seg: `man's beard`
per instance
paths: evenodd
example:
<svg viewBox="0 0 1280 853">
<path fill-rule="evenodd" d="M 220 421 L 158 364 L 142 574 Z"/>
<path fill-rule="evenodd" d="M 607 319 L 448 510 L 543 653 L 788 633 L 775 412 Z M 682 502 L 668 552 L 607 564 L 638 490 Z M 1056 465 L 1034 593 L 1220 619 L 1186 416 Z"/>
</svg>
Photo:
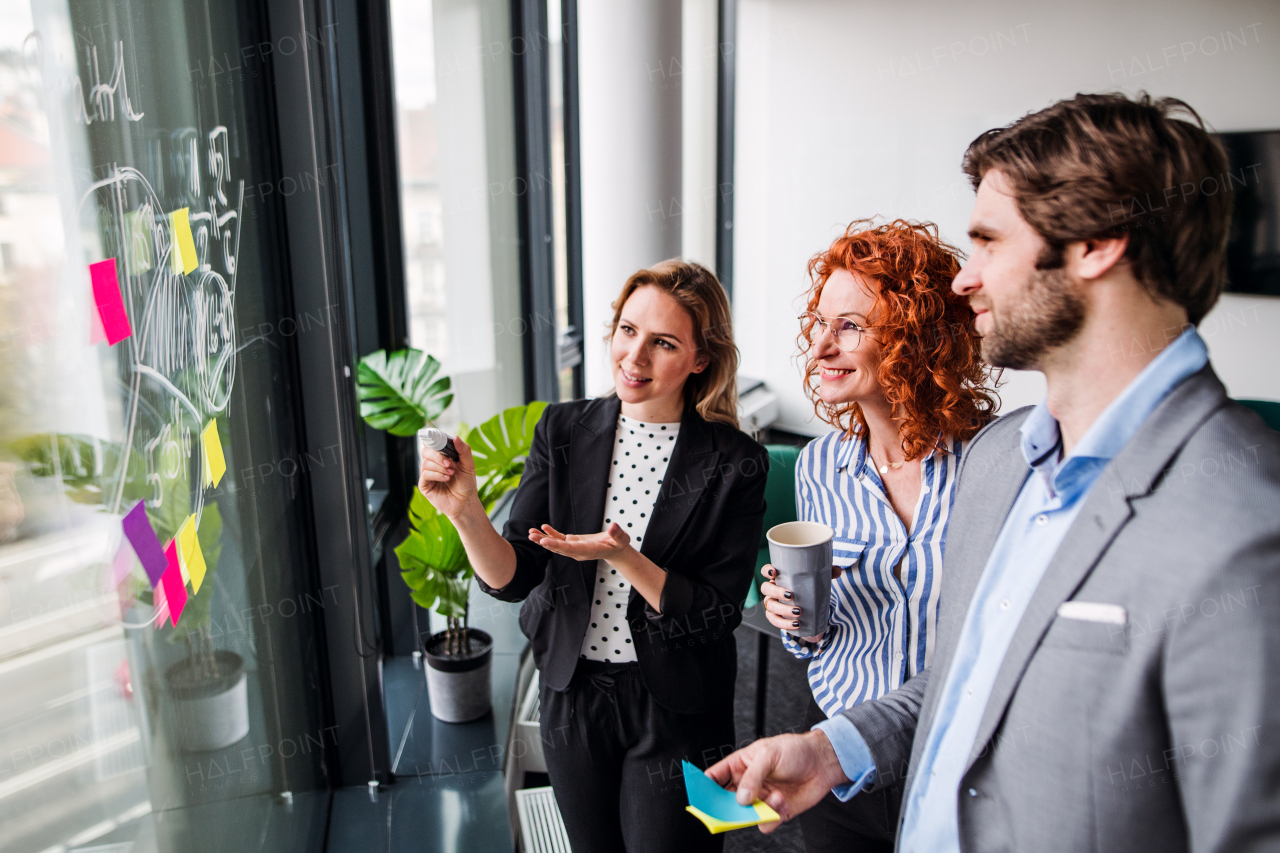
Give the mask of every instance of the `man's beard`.
<svg viewBox="0 0 1280 853">
<path fill-rule="evenodd" d="M 993 307 L 990 311 L 991 329 L 982 339 L 982 353 L 985 360 L 994 367 L 1017 369 L 1038 369 L 1044 355 L 1050 349 L 1068 343 L 1077 335 L 1085 320 L 1085 304 L 1073 288 L 1065 271 L 1061 269 L 1035 270 L 1029 278 L 1021 299 L 1003 309 L 1001 320 Z"/>
</svg>

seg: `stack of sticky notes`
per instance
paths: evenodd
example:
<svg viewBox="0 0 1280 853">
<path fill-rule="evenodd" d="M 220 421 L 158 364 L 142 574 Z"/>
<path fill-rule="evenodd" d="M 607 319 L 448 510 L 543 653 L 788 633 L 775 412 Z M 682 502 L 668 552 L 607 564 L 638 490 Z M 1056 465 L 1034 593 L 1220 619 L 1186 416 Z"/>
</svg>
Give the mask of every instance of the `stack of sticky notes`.
<svg viewBox="0 0 1280 853">
<path fill-rule="evenodd" d="M 701 821 L 712 834 L 781 820 L 780 816 L 770 806 L 759 800 L 748 806 L 739 805 L 735 793 L 722 788 L 694 765 L 686 761 L 682 762 L 687 797 L 690 804 L 685 808 Z"/>
<path fill-rule="evenodd" d="M 146 514 L 144 501 L 140 501 L 122 520 L 125 537 L 145 569 L 154 590 L 156 628 L 162 627 L 167 618 L 175 627 L 179 622 L 189 597 L 186 590 L 188 582 L 193 586 L 192 596 L 199 592 L 208 569 L 198 540 L 197 529 L 197 517 L 194 513 L 188 517 L 174 539 L 162 546 Z M 123 543 L 114 570 L 117 585 L 122 579 L 122 572 L 127 572 L 129 564 Z"/>
</svg>

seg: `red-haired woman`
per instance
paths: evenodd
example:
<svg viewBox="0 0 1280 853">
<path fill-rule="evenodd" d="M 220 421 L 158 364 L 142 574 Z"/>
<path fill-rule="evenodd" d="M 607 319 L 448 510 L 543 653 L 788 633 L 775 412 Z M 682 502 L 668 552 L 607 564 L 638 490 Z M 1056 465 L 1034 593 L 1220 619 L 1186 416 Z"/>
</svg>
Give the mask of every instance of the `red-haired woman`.
<svg viewBox="0 0 1280 853">
<path fill-rule="evenodd" d="M 769 621 L 783 631 L 784 644 L 798 657 L 809 660 L 810 726 L 896 688 L 929 665 L 938 608 L 939 572 L 959 461 L 967 441 L 989 420 L 995 403 L 983 386 L 986 376 L 972 310 L 950 287 L 960 269 L 959 252 L 939 239 L 936 226 L 898 220 L 881 226 L 856 221 L 825 251 L 809 261 L 811 286 L 799 340 L 805 357 L 805 387 L 819 417 L 839 428 L 805 447 L 797 464 L 797 502 L 800 519 L 824 523 L 835 530 L 830 626 L 820 637 L 792 637 L 800 612 L 790 592 L 769 581 L 761 585 Z M 807 851 L 892 850 L 901 796 L 900 786 L 857 796 L 857 781 L 800 816 Z"/>
</svg>

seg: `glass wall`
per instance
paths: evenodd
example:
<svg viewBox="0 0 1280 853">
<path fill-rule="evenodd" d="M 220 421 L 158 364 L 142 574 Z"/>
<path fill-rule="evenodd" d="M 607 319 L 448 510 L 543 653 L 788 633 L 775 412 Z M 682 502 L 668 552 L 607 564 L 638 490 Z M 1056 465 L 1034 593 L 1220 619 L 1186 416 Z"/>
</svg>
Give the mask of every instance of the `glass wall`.
<svg viewBox="0 0 1280 853">
<path fill-rule="evenodd" d="M 315 621 L 337 598 L 310 581 L 301 472 L 330 461 L 335 449 L 298 446 L 290 355 L 295 337 L 332 323 L 332 306 L 291 306 L 278 247 L 275 200 L 328 179 L 325 175 L 281 176 L 270 171 L 272 131 L 263 102 L 271 63 L 299 61 L 307 32 L 264 38 L 244 6 L 220 0 L 133 2 L 37 0 L 5 4 L 0 33 L 0 569 L 0 821 L 5 851 L 307 849 L 323 837 L 326 755 L 336 738 L 320 707 L 321 655 Z"/>
<path fill-rule="evenodd" d="M 437 357 L 452 380 L 456 400 L 440 421 L 445 428 L 484 421 L 502 408 L 525 403 L 522 351 L 527 325 L 521 314 L 517 201 L 526 189 L 516 170 L 510 3 L 500 0 L 390 0 L 403 234 L 410 345 Z"/>
</svg>

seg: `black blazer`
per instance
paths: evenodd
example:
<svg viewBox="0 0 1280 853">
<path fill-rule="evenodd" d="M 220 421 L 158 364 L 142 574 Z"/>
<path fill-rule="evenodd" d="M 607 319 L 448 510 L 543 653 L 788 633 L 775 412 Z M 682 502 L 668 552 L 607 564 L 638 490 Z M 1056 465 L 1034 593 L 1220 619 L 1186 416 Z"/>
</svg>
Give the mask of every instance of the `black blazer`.
<svg viewBox="0 0 1280 853">
<path fill-rule="evenodd" d="M 681 713 L 699 712 L 732 701 L 737 651 L 732 638 L 755 568 L 764 514 L 768 456 L 762 446 L 734 427 L 705 421 L 691 406 L 686 411 L 640 551 L 668 572 L 657 614 L 633 588 L 626 609 L 641 673 L 651 694 L 664 708 Z M 556 691 L 566 690 L 574 673 L 590 614 L 598 561 L 578 561 L 551 553 L 528 540 L 528 530 L 546 523 L 567 534 L 600 532 L 620 405 L 617 396 L 549 405 L 537 425 L 531 450 L 503 535 L 514 547 L 518 564 L 512 581 L 501 590 L 479 583 L 488 594 L 505 601 L 525 600 L 519 617 L 544 683 Z"/>
</svg>

